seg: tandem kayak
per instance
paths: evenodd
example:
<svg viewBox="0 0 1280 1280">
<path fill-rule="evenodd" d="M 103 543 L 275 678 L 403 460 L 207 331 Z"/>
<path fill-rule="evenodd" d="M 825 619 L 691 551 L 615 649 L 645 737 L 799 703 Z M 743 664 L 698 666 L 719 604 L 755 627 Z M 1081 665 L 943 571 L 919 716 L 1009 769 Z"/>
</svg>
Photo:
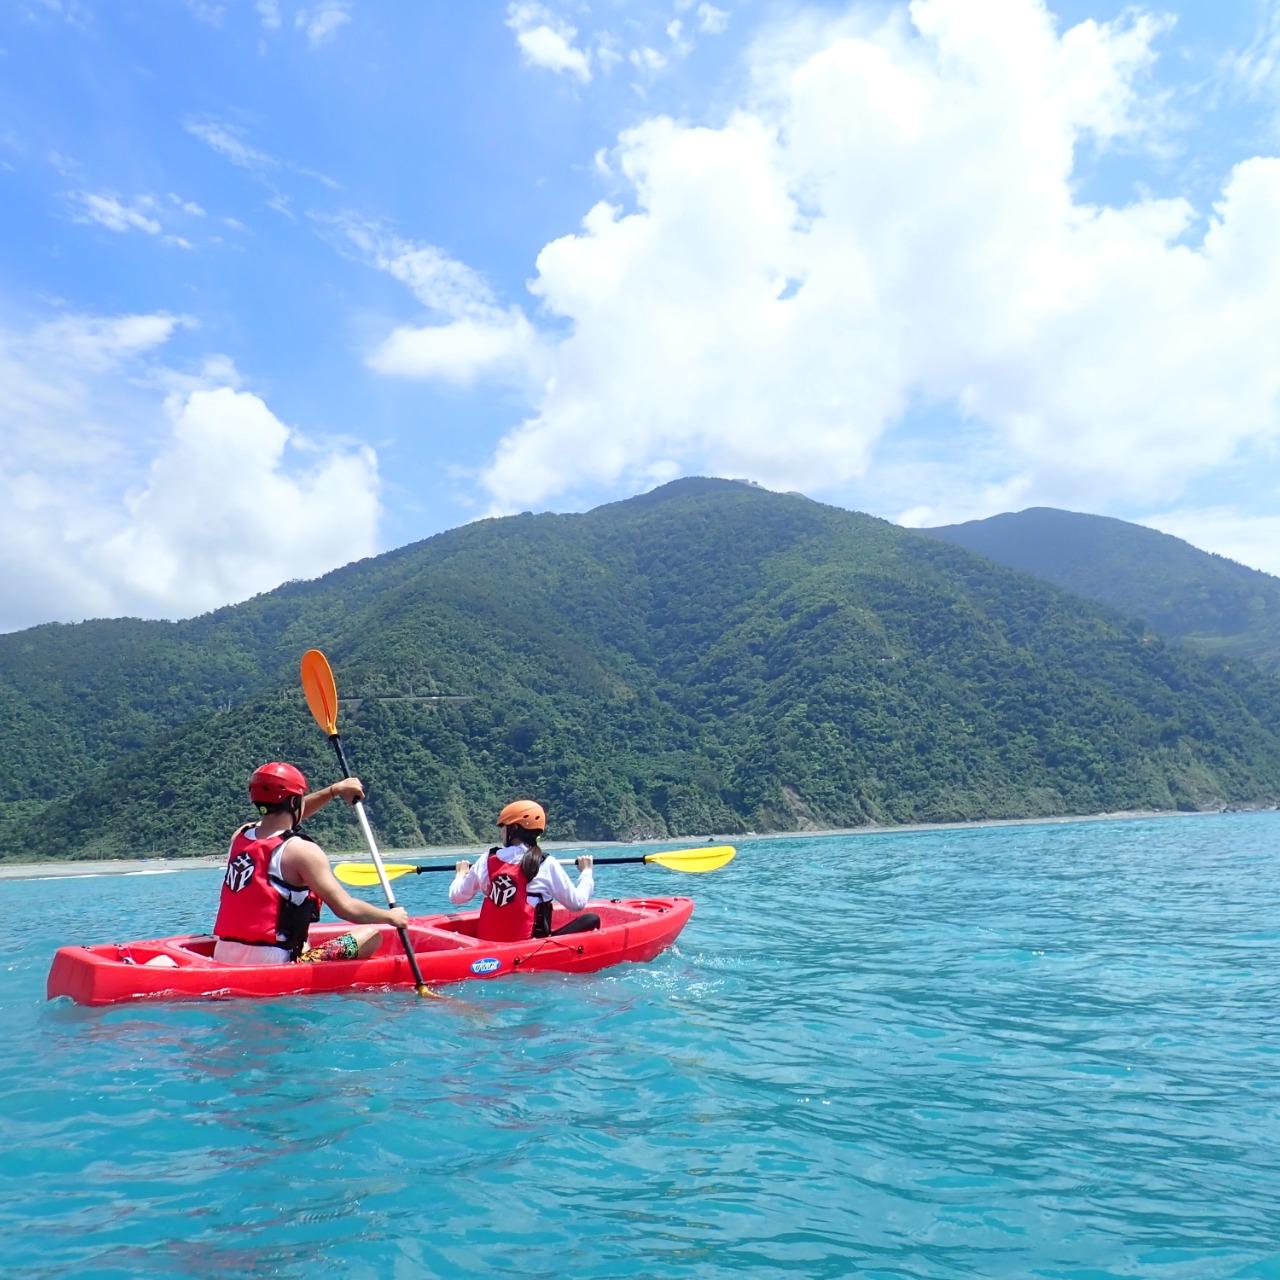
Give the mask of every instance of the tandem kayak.
<svg viewBox="0 0 1280 1280">
<path fill-rule="evenodd" d="M 128 943 L 62 947 L 56 952 L 47 981 L 47 998 L 67 997 L 82 1005 L 99 1006 L 128 1001 L 260 997 L 413 986 L 413 976 L 395 930 L 383 926 L 381 944 L 375 953 L 359 960 L 251 966 L 227 965 L 212 960 L 215 939 L 208 935 L 187 935 Z M 601 916 L 601 928 L 592 932 L 509 942 L 482 941 L 474 936 L 479 912 L 411 918 L 407 932 L 424 981 L 431 985 L 533 972 L 590 972 L 625 961 L 649 961 L 673 943 L 694 910 L 691 898 L 673 897 L 590 902 L 589 907 Z M 351 926 L 335 923 L 312 927 L 310 939 L 314 946 L 340 934 Z M 557 910 L 553 927 L 572 917 Z"/>
</svg>

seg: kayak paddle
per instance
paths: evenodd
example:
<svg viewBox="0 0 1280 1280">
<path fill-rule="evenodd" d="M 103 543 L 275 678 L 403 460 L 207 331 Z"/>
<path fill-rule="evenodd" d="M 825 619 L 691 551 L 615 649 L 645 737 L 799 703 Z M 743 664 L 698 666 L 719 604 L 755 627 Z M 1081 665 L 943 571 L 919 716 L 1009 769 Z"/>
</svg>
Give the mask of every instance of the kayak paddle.
<svg viewBox="0 0 1280 1280">
<path fill-rule="evenodd" d="M 308 705 L 316 721 L 327 734 L 336 754 L 342 778 L 351 776 L 337 729 L 338 699 L 333 673 L 325 655 L 318 648 L 305 652 L 301 661 L 301 681 Z M 388 908 L 393 910 L 397 905 L 389 881 L 384 869 L 362 801 L 355 801 L 354 808 L 376 870 L 375 878 L 365 883 L 380 883 L 385 894 Z M 418 997 L 437 996 L 424 982 L 406 930 L 402 927 L 397 930 L 414 980 Z"/>
<path fill-rule="evenodd" d="M 593 858 L 594 866 L 609 865 L 651 863 L 674 870 L 689 873 L 704 873 L 716 870 L 730 862 L 737 853 L 733 846 L 715 846 L 679 851 L 662 852 L 639 856 Z M 379 871 L 391 879 L 412 873 L 453 871 L 454 864 L 443 863 L 422 865 L 406 864 L 389 864 L 373 867 L 368 864 L 355 862 L 341 862 L 334 867 L 334 874 L 340 881 L 353 886 L 368 886 L 379 882 Z"/>
</svg>

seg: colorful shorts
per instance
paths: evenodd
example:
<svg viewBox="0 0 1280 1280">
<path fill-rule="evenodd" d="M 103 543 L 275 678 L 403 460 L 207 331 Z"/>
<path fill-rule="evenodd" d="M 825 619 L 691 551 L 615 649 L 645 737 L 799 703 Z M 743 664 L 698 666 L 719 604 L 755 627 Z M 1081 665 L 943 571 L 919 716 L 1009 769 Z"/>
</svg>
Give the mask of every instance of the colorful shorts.
<svg viewBox="0 0 1280 1280">
<path fill-rule="evenodd" d="M 359 944 L 354 934 L 347 932 L 326 942 L 322 945 L 304 950 L 298 957 L 297 963 L 315 963 L 334 960 L 350 960 L 358 957 Z"/>
</svg>

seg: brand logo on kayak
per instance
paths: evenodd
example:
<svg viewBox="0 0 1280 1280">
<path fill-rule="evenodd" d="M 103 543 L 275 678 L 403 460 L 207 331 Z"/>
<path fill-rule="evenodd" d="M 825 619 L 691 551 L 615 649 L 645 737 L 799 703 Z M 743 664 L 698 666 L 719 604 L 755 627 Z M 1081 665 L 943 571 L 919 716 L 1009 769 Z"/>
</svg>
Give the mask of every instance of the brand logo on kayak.
<svg viewBox="0 0 1280 1280">
<path fill-rule="evenodd" d="M 471 964 L 470 968 L 473 973 L 479 975 L 492 973 L 498 970 L 502 966 L 502 961 L 494 956 L 477 960 Z"/>
</svg>

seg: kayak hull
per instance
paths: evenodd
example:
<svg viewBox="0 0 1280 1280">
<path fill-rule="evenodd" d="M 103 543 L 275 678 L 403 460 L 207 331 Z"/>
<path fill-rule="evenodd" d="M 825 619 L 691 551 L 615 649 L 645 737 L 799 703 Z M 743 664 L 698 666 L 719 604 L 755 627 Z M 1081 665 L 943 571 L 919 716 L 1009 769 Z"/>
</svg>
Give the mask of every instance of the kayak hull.
<svg viewBox="0 0 1280 1280">
<path fill-rule="evenodd" d="M 215 941 L 210 935 L 186 935 L 128 943 L 62 947 L 55 954 L 47 981 L 47 998 L 67 997 L 82 1005 L 99 1006 L 142 1000 L 186 1000 L 280 996 L 413 986 L 413 976 L 395 930 L 384 926 L 378 951 L 359 960 L 251 966 L 225 965 L 211 959 Z M 411 918 L 407 931 L 423 980 L 431 986 L 535 972 L 591 972 L 617 963 L 649 961 L 674 942 L 693 911 L 693 900 L 678 897 L 603 901 L 588 904 L 601 918 L 601 929 L 572 935 L 507 942 L 482 941 L 474 937 L 478 913 Z M 351 926 L 338 923 L 314 926 L 309 935 L 313 945 L 339 935 Z M 553 928 L 574 917 L 557 909 Z"/>
</svg>

